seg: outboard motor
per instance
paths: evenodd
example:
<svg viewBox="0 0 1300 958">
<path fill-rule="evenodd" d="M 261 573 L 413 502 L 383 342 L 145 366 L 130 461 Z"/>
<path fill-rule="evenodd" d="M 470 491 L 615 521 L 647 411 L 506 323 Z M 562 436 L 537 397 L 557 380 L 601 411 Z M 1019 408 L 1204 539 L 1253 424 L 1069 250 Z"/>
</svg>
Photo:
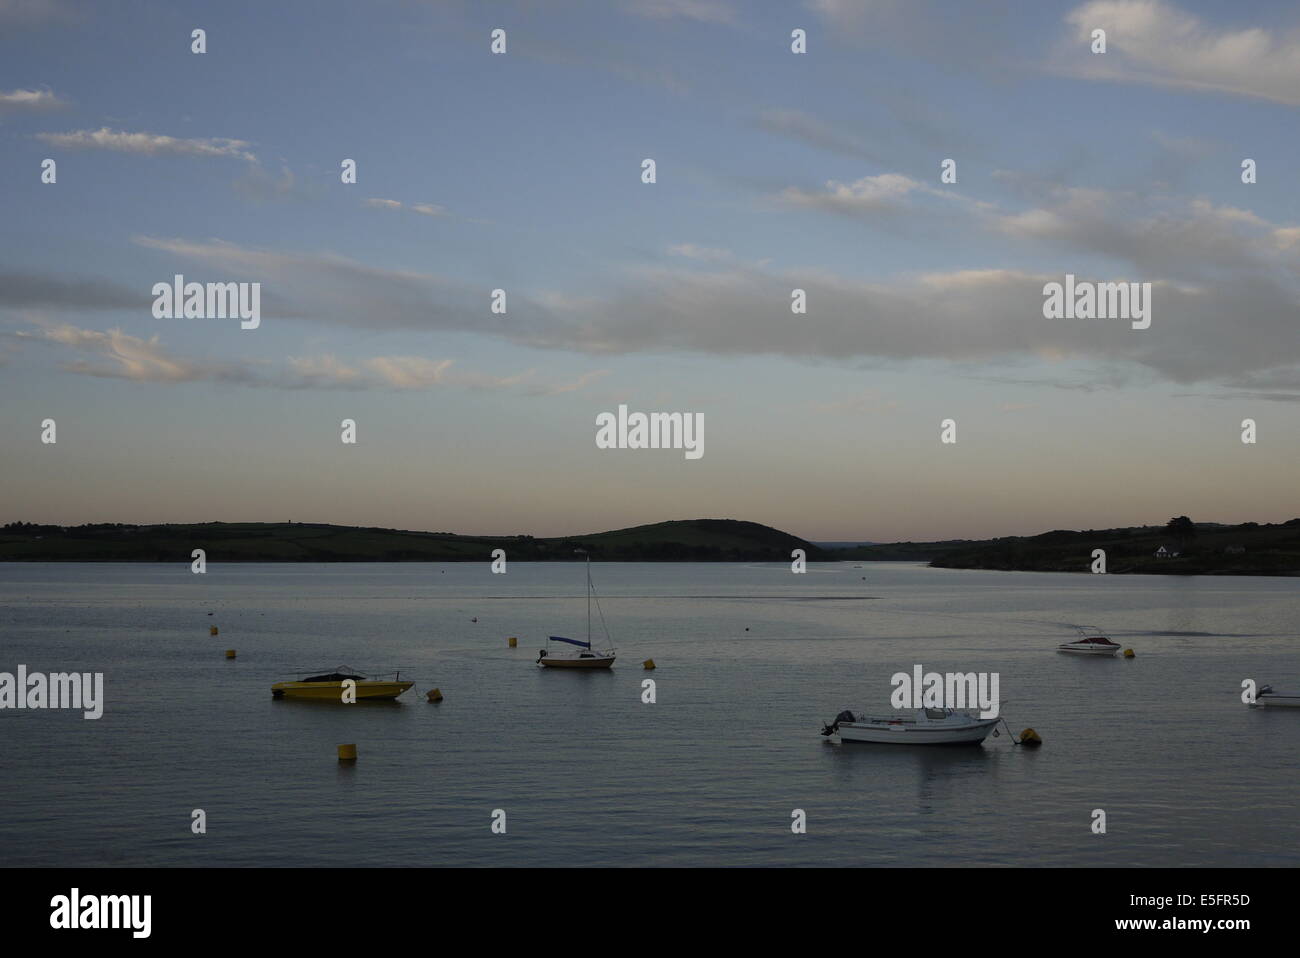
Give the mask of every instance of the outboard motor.
<svg viewBox="0 0 1300 958">
<path fill-rule="evenodd" d="M 824 725 L 821 734 L 825 736 L 829 736 L 836 733 L 841 722 L 853 722 L 857 719 L 850 710 L 843 710 L 838 714 L 833 722 L 829 725 Z"/>
<path fill-rule="evenodd" d="M 546 657 L 547 653 L 547 649 L 540 649 L 539 652 L 539 656 L 537 660 L 537 664 L 541 662 L 542 658 Z"/>
</svg>

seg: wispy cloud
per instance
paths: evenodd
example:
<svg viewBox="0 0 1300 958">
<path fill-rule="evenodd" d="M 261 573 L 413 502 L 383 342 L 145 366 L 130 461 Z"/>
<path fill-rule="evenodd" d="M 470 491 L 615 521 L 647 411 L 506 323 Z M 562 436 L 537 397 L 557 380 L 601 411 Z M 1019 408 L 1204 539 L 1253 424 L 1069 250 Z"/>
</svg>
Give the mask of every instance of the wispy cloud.
<svg viewBox="0 0 1300 958">
<path fill-rule="evenodd" d="M 249 370 L 237 364 L 199 361 L 170 356 L 162 348 L 157 334 L 146 340 L 115 329 L 104 332 L 64 324 L 43 329 L 34 334 L 19 333 L 20 338 L 33 338 L 89 355 L 90 359 L 77 359 L 64 363 L 62 368 L 70 372 L 102 378 L 118 378 L 143 383 L 177 383 L 201 381 L 252 382 L 254 378 Z"/>
<path fill-rule="evenodd" d="M 167 352 L 158 333 L 147 339 L 116 329 L 100 331 L 65 324 L 43 323 L 33 329 L 11 332 L 8 345 L 39 344 L 77 353 L 78 357 L 61 363 L 61 368 L 74 374 L 124 380 L 140 384 L 229 383 L 267 388 L 425 391 L 436 388 L 506 390 L 533 397 L 555 396 L 579 391 L 608 373 L 605 369 L 588 372 L 569 382 L 537 382 L 535 369 L 504 376 L 460 369 L 451 358 L 434 359 L 416 355 L 391 355 L 363 358 L 349 362 L 331 353 L 288 357 L 280 366 L 263 359 L 223 360 L 196 359 Z"/>
<path fill-rule="evenodd" d="M 1300 363 L 1300 338 L 1295 335 L 1300 263 L 1297 227 L 1270 222 L 1248 211 L 1200 200 L 1034 185 L 1027 186 L 1029 205 L 1015 211 L 960 200 L 967 228 L 1057 253 L 1062 265 L 1059 274 L 1010 268 L 949 269 L 872 283 L 813 269 L 777 269 L 736 259 L 724 250 L 680 242 L 670 250 L 685 263 L 630 268 L 603 289 L 571 292 L 512 290 L 508 317 L 489 313 L 487 288 L 426 274 L 378 269 L 332 255 L 271 252 L 217 242 L 142 239 L 137 242 L 254 279 L 275 280 L 273 288 L 312 320 L 373 329 L 457 330 L 500 338 L 520 345 L 592 354 L 678 351 L 717 355 L 777 355 L 806 360 L 935 359 L 957 362 L 1007 362 L 1028 357 L 1080 360 L 1143 367 L 1176 382 L 1209 381 Z M 1043 286 L 1068 271 L 1082 273 L 1100 257 L 1115 264 L 1093 280 L 1152 282 L 1154 300 L 1152 328 L 1136 332 L 1123 322 L 1054 322 L 1042 318 Z M 830 186 L 824 196 L 800 197 L 810 205 L 847 213 L 886 207 L 919 192 L 945 192 L 894 173 Z M 394 382 L 436 378 L 436 368 L 395 364 L 389 371 Z M 808 293 L 808 315 L 790 315 L 790 290 L 799 286 Z"/>
<path fill-rule="evenodd" d="M 864 177 L 849 183 L 833 180 L 827 181 L 823 190 L 809 190 L 798 187 L 789 187 L 780 194 L 780 199 L 788 205 L 821 210 L 853 216 L 867 216 L 880 213 L 893 213 L 901 210 L 910 194 L 921 194 L 951 198 L 953 194 L 898 173 L 885 173 Z"/>
<path fill-rule="evenodd" d="M 882 159 L 882 153 L 870 147 L 846 130 L 845 126 L 832 124 L 799 110 L 773 108 L 760 112 L 755 120 L 756 125 L 763 130 L 801 142 L 814 147 L 847 156 L 879 163 Z"/>
<path fill-rule="evenodd" d="M 0 307 L 19 308 L 78 309 L 104 310 L 146 308 L 152 299 L 144 293 L 107 280 L 91 277 L 76 278 L 11 270 L 0 272 Z"/>
<path fill-rule="evenodd" d="M 8 92 L 0 91 L 0 114 L 31 113 L 35 114 L 52 112 L 66 108 L 68 103 L 48 89 L 38 90 L 16 89 Z"/>
<path fill-rule="evenodd" d="M 412 204 L 408 207 L 401 201 L 385 198 L 369 198 L 363 201 L 368 206 L 381 209 L 398 210 L 408 209 L 417 214 L 433 217 L 442 217 L 450 215 L 446 209 L 439 205 L 428 203 L 418 203 Z"/>
<path fill-rule="evenodd" d="M 174 155 L 209 157 L 229 157 L 256 163 L 256 156 L 248 150 L 249 143 L 242 140 L 223 138 L 183 138 L 140 132 L 113 131 L 106 126 L 96 130 L 81 130 L 62 133 L 39 133 L 34 136 L 45 143 L 65 149 L 100 150 L 147 156 Z"/>
<path fill-rule="evenodd" d="M 1087 78 L 1162 85 L 1182 89 L 1211 90 L 1294 105 L 1300 104 L 1300 30 L 1280 31 L 1258 26 L 1241 29 L 1218 28 L 1164 0 L 1094 0 L 1071 11 L 1066 18 L 1078 50 L 1087 51 L 1092 30 L 1099 28 L 1106 30 L 1107 53 L 1092 55 L 1085 52 L 1072 59 L 1076 65 L 1069 72 Z"/>
</svg>

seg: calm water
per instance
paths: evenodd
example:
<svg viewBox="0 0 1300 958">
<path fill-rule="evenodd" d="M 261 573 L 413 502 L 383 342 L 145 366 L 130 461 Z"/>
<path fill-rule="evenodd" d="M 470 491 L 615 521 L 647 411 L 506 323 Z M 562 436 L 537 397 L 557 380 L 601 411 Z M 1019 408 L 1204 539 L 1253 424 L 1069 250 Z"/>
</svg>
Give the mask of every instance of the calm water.
<svg viewBox="0 0 1300 958">
<path fill-rule="evenodd" d="M 1110 577 L 935 570 L 906 564 L 826 565 L 795 577 L 785 565 L 597 564 L 592 569 L 621 658 L 611 673 L 560 673 L 533 665 L 544 636 L 586 632 L 581 566 L 512 563 L 503 577 L 484 564 L 213 565 L 200 577 L 183 565 L 0 564 L 0 670 L 105 672 L 106 714 L 94 722 L 76 712 L 0 710 L 0 865 L 1236 865 L 1300 865 L 1299 710 L 1249 710 L 1239 700 L 1242 678 L 1300 687 L 1300 579 Z M 1013 746 L 1004 735 L 969 750 L 829 744 L 817 731 L 841 709 L 887 706 L 890 675 L 919 663 L 934 671 L 997 671 L 1010 727 L 1035 727 L 1046 742 L 1038 752 Z M 347 706 L 272 700 L 268 686 L 298 670 L 399 668 L 418 685 L 397 703 Z M 1099 625 L 1138 656 L 1097 661 L 1054 653 L 1075 623 Z M 357 742 L 359 763 L 340 767 L 334 747 Z M 207 811 L 208 834 L 190 834 L 193 808 Z M 1106 809 L 1108 834 L 1091 834 L 1092 809 Z M 807 811 L 807 835 L 790 832 L 793 808 Z M 641 680 L 657 682 L 657 704 L 641 703 Z M 507 835 L 489 829 L 496 808 L 507 812 Z M 436 684 L 447 698 L 430 706 L 422 693 Z"/>
</svg>

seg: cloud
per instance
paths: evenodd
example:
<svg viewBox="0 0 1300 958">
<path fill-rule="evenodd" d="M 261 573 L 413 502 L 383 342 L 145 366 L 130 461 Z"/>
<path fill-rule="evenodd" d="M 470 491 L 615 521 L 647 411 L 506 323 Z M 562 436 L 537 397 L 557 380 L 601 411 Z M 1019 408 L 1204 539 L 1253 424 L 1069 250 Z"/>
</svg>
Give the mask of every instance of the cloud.
<svg viewBox="0 0 1300 958">
<path fill-rule="evenodd" d="M 0 307 L 19 308 L 82 309 L 104 310 L 148 308 L 153 299 L 142 291 L 134 290 L 106 280 L 95 278 L 68 278 L 51 276 L 47 274 L 6 271 L 0 273 Z"/>
<path fill-rule="evenodd" d="M 263 303 L 273 302 L 282 315 L 296 315 L 331 324 L 365 329 L 466 330 L 491 331 L 508 326 L 508 317 L 490 313 L 490 290 L 422 273 L 371 267 L 339 255 L 275 251 L 241 246 L 219 240 L 199 241 L 135 236 L 136 244 L 219 271 L 229 279 L 263 282 Z"/>
<path fill-rule="evenodd" d="M 876 163 L 881 162 L 882 156 L 878 151 L 871 149 L 840 127 L 832 125 L 801 111 L 789 109 L 769 109 L 761 112 L 754 121 L 758 127 L 768 132 L 793 139 L 815 147 L 839 154 Z"/>
<path fill-rule="evenodd" d="M 514 340 L 542 347 L 573 349 L 596 353 L 691 352 L 718 355 L 775 355 L 821 361 L 844 361 L 856 358 L 996 363 L 1046 357 L 1144 367 L 1174 382 L 1206 381 L 1300 362 L 1300 339 L 1295 333 L 1296 296 L 1279 283 L 1261 283 L 1253 276 L 1225 279 L 1195 287 L 1153 280 L 1153 326 L 1134 331 L 1125 320 L 1048 320 L 1042 316 L 1043 286 L 1062 275 L 999 269 L 948 271 L 884 283 L 869 283 L 801 271 L 771 272 L 747 267 L 711 272 L 660 270 L 590 306 L 576 305 L 561 322 L 520 322 Z M 790 291 L 797 286 L 808 291 L 808 315 L 790 313 Z M 1131 273 L 1093 277 L 1096 281 L 1135 280 Z"/>
<path fill-rule="evenodd" d="M 533 395 L 559 395 L 579 391 L 597 380 L 609 375 L 610 370 L 595 370 L 584 374 L 571 382 L 552 385 L 534 385 L 529 387 L 527 391 Z"/>
<path fill-rule="evenodd" d="M 427 203 L 416 203 L 408 207 L 412 212 L 431 217 L 441 217 L 450 215 L 446 209 L 439 205 Z M 384 198 L 369 198 L 364 201 L 365 205 L 375 208 L 395 210 L 400 210 L 408 208 L 401 201 Z"/>
<path fill-rule="evenodd" d="M 833 180 L 827 181 L 823 191 L 812 191 L 790 186 L 780 194 L 780 198 L 786 205 L 821 210 L 852 216 L 867 216 L 883 213 L 896 213 L 903 209 L 909 194 L 918 193 L 947 197 L 952 195 L 904 175 L 895 173 L 886 173 L 873 176 L 867 176 L 847 184 Z"/>
<path fill-rule="evenodd" d="M 982 215 L 987 226 L 1007 236 L 1124 261 L 1144 276 L 1177 279 L 1196 284 L 1210 277 L 1232 279 L 1251 274 L 1259 284 L 1285 284 L 1300 268 L 1300 228 L 1272 223 L 1249 210 L 1216 203 L 1203 198 L 1186 198 L 1155 192 L 1110 191 L 1090 188 L 1021 184 L 1035 205 L 1015 213 L 985 209 Z"/>
<path fill-rule="evenodd" d="M 47 113 L 63 109 L 68 106 L 67 102 L 48 90 L 16 89 L 8 92 L 0 91 L 0 114 L 31 113 Z"/>
<path fill-rule="evenodd" d="M 160 346 L 158 336 L 145 340 L 114 329 L 104 332 L 85 329 L 65 324 L 42 329 L 34 336 L 20 332 L 19 337 L 42 339 L 46 342 L 91 355 L 92 360 L 78 359 L 63 364 L 61 368 L 74 373 L 104 378 L 117 378 L 143 383 L 178 383 L 204 380 L 238 382 L 252 382 L 252 375 L 237 364 L 217 363 L 187 360 L 167 355 Z"/>
<path fill-rule="evenodd" d="M 1217 28 L 1163 0 L 1094 0 L 1071 11 L 1066 18 L 1080 53 L 1074 73 L 1085 78 L 1161 85 L 1180 89 L 1217 91 L 1293 105 L 1300 104 L 1300 33 L 1293 29 L 1284 35 L 1259 26 L 1240 29 Z M 1092 30 L 1099 28 L 1106 30 L 1107 52 L 1095 55 L 1088 52 Z"/>
<path fill-rule="evenodd" d="M 83 130 L 64 133 L 37 133 L 36 138 L 50 145 L 67 149 L 103 150 L 138 155 L 176 155 L 236 158 L 256 163 L 256 156 L 247 150 L 249 143 L 241 140 L 221 138 L 194 138 L 186 139 L 141 132 L 115 132 L 106 127 L 96 130 Z"/>
<path fill-rule="evenodd" d="M 341 362 L 331 354 L 312 357 L 288 357 L 287 365 L 292 375 L 297 378 L 299 386 L 325 387 L 355 386 L 360 384 L 362 375 L 360 371 Z"/>
<path fill-rule="evenodd" d="M 414 356 L 390 356 L 371 359 L 366 362 L 367 367 L 377 373 L 381 379 L 389 385 L 399 389 L 413 389 L 426 388 L 441 382 L 445 373 L 451 366 L 454 360 L 446 359 L 436 361 Z"/>
<path fill-rule="evenodd" d="M 281 368 L 263 360 L 200 360 L 167 353 L 156 334 L 147 340 L 116 329 L 98 331 L 67 324 L 49 324 L 11 334 L 11 345 L 34 343 L 60 348 L 86 357 L 60 363 L 60 368 L 75 374 L 147 384 L 170 384 L 216 382 L 282 389 L 389 389 L 409 391 L 445 388 L 512 390 L 526 396 L 555 396 L 579 391 L 608 372 L 604 370 L 589 371 L 573 381 L 556 383 L 534 382 L 535 370 L 507 376 L 495 376 L 471 370 L 458 370 L 453 359 L 433 359 L 412 355 L 392 355 L 361 359 L 350 364 L 331 354 L 287 357 Z"/>
<path fill-rule="evenodd" d="M 265 202 L 294 201 L 306 199 L 309 193 L 299 182 L 287 165 L 282 164 L 279 176 L 273 175 L 257 164 L 251 164 L 244 175 L 236 179 L 233 183 L 235 191 L 252 201 L 260 203 Z"/>
<path fill-rule="evenodd" d="M 1055 255 L 1061 269 L 1049 272 L 1004 268 L 959 269 L 867 282 L 810 269 L 776 269 L 735 259 L 726 251 L 683 242 L 671 248 L 685 263 L 627 269 L 604 287 L 580 292 L 511 290 L 507 316 L 490 313 L 488 288 L 426 274 L 379 269 L 329 254 L 280 253 L 213 241 L 139 239 L 140 244 L 199 261 L 242 279 L 259 279 L 314 321 L 371 329 L 451 330 L 490 336 L 525 346 L 590 354 L 690 352 L 711 355 L 776 355 L 812 361 L 937 359 L 952 362 L 1013 362 L 1029 358 L 1086 361 L 1152 371 L 1170 382 L 1213 381 L 1300 363 L 1300 338 L 1295 333 L 1300 256 L 1295 227 L 1272 223 L 1246 210 L 1198 200 L 1029 185 L 1030 204 L 1018 211 L 963 202 L 967 223 L 987 234 L 1022 240 L 1041 257 Z M 1152 282 L 1152 328 L 1134 331 L 1125 320 L 1051 321 L 1042 317 L 1043 284 L 1060 280 L 1066 271 L 1093 281 Z M 853 211 L 894 202 L 923 188 L 905 176 L 885 175 L 830 187 L 829 200 Z M 436 382 L 448 369 L 393 359 L 367 370 L 400 389 Z M 808 293 L 808 315 L 790 314 L 790 292 L 798 286 Z M 1097 268 L 1098 259 L 1111 260 L 1112 268 Z"/>
<path fill-rule="evenodd" d="M 1002 67 L 1023 60 L 1026 52 L 1015 48 L 1018 21 L 1023 17 L 1018 4 L 1005 2 L 954 3 L 949 0 L 806 0 L 805 4 L 828 28 L 821 38 L 812 38 L 815 43 L 849 43 L 886 50 L 892 54 L 903 53 L 911 60 L 924 60 L 950 71 L 957 65 L 968 71 L 980 70 L 999 59 Z"/>
<path fill-rule="evenodd" d="M 704 262 L 735 262 L 736 258 L 732 251 L 726 249 L 702 246 L 695 244 L 685 243 L 668 246 L 667 252 L 671 255 L 683 257 Z"/>
</svg>

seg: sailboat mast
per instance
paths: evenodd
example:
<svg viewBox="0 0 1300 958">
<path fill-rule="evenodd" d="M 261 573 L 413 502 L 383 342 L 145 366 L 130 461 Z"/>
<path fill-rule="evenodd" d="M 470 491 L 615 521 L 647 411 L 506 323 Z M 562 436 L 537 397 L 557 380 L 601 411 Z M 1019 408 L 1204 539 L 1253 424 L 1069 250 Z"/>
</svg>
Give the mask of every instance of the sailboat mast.
<svg viewBox="0 0 1300 958">
<path fill-rule="evenodd" d="M 590 554 L 587 552 L 586 561 L 587 587 L 587 634 L 588 650 L 591 646 L 591 588 L 590 563 Z"/>
</svg>

